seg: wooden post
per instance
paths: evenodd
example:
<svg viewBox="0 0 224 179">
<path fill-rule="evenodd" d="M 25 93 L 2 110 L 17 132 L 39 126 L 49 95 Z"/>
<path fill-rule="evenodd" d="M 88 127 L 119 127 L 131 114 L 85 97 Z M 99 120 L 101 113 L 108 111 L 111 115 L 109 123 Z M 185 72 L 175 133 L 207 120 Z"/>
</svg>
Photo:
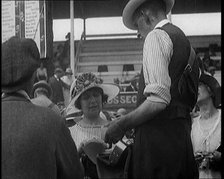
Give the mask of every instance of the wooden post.
<svg viewBox="0 0 224 179">
<path fill-rule="evenodd" d="M 83 26 L 84 38 L 85 41 L 86 39 L 86 18 L 84 18 L 84 19 L 83 23 L 84 21 Z"/>
<path fill-rule="evenodd" d="M 75 76 L 75 72 L 76 73 L 74 69 L 75 69 L 75 58 L 74 53 L 75 55 L 74 48 L 74 0 L 70 0 L 70 21 L 71 19 L 70 23 L 71 21 L 70 26 L 71 24 L 70 31 L 70 65 L 73 73 Z"/>
</svg>

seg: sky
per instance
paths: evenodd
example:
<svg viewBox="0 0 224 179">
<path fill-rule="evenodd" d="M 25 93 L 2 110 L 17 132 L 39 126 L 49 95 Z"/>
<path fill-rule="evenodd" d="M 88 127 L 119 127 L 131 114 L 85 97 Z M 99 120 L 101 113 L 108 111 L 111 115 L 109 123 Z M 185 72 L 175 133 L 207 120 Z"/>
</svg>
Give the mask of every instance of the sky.
<svg viewBox="0 0 224 179">
<path fill-rule="evenodd" d="M 198 13 L 196 14 L 175 14 L 171 15 L 171 20 L 173 24 L 181 28 L 187 36 L 193 36 L 198 35 L 196 36 L 211 35 L 221 35 L 221 13 Z M 135 33 L 137 32 L 129 29 L 124 26 L 122 21 L 122 17 L 111 17 L 107 18 L 88 18 L 86 21 L 86 35 L 101 34 L 116 34 L 131 33 Z M 64 41 L 67 33 L 70 32 L 70 19 L 62 19 L 58 20 L 53 20 L 53 27 L 54 41 Z M 83 31 L 83 19 L 74 19 L 74 36 L 75 40 L 79 40 Z"/>
</svg>

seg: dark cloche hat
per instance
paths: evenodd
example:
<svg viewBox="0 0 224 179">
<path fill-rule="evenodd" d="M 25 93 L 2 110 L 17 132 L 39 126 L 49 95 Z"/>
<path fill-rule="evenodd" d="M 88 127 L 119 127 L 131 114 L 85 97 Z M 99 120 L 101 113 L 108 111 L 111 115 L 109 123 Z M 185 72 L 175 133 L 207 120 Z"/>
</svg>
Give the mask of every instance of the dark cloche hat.
<svg viewBox="0 0 224 179">
<path fill-rule="evenodd" d="M 23 38 L 19 38 L 14 36 L 9 39 L 2 44 L 2 68 L 1 66 L 2 71 L 1 73 L 2 77 L 1 78 L 2 92 L 7 93 L 9 93 L 17 91 L 23 88 L 27 81 L 31 79 L 33 74 L 39 66 L 40 62 L 40 56 L 39 51 L 36 44 L 34 40 L 30 39 Z"/>
<path fill-rule="evenodd" d="M 219 107 L 221 104 L 221 87 L 219 83 L 213 76 L 206 74 L 201 74 L 199 81 L 200 82 L 201 82 L 207 85 L 211 90 L 213 94 L 212 99 L 215 107 Z"/>
<path fill-rule="evenodd" d="M 52 89 L 50 85 L 44 80 L 42 80 L 38 82 L 33 85 L 33 88 L 31 94 L 33 98 L 35 91 L 39 89 L 43 89 L 47 90 L 48 96 L 48 98 L 51 98 L 52 94 Z"/>
<path fill-rule="evenodd" d="M 58 69 L 57 67 L 54 71 L 54 74 L 59 73 L 63 73 L 64 72 L 63 69 L 58 67 Z"/>
</svg>

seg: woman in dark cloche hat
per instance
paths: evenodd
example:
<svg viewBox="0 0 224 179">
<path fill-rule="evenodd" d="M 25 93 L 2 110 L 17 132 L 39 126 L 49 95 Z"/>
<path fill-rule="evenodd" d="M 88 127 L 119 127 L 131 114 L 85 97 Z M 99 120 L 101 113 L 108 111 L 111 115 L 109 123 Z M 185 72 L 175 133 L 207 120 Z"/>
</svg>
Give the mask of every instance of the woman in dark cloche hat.
<svg viewBox="0 0 224 179">
<path fill-rule="evenodd" d="M 221 102 L 221 87 L 216 79 L 212 76 L 204 73 L 205 74 L 201 74 L 199 81 L 198 97 L 197 104 L 200 110 L 199 112 L 199 116 L 193 118 L 193 122 L 191 135 L 196 161 L 198 162 L 199 170 L 199 178 L 221 178 L 221 150 L 220 152 L 221 144 L 221 108 L 220 110 Z"/>
</svg>

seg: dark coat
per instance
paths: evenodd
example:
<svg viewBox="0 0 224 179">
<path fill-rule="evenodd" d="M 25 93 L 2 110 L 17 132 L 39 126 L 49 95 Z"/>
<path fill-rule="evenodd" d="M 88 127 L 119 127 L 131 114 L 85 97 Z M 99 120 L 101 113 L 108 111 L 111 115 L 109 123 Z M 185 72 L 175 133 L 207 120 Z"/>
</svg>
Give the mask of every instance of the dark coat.
<svg viewBox="0 0 224 179">
<path fill-rule="evenodd" d="M 59 81 L 54 77 L 56 76 L 52 76 L 49 80 L 49 83 L 52 89 L 53 93 L 52 98 L 52 102 L 56 104 L 60 102 L 64 102 L 63 90 L 62 86 L 63 88 L 63 84 L 61 83 L 63 83 L 60 79 Z"/>
<path fill-rule="evenodd" d="M 69 131 L 60 117 L 49 109 L 32 104 L 28 99 L 14 95 L 15 96 L 9 96 L 2 99 L 2 169 L 2 177 L 5 179 L 57 179 L 66 179 L 83 178 L 83 174 L 79 159 L 78 160 L 77 150 Z"/>
</svg>

